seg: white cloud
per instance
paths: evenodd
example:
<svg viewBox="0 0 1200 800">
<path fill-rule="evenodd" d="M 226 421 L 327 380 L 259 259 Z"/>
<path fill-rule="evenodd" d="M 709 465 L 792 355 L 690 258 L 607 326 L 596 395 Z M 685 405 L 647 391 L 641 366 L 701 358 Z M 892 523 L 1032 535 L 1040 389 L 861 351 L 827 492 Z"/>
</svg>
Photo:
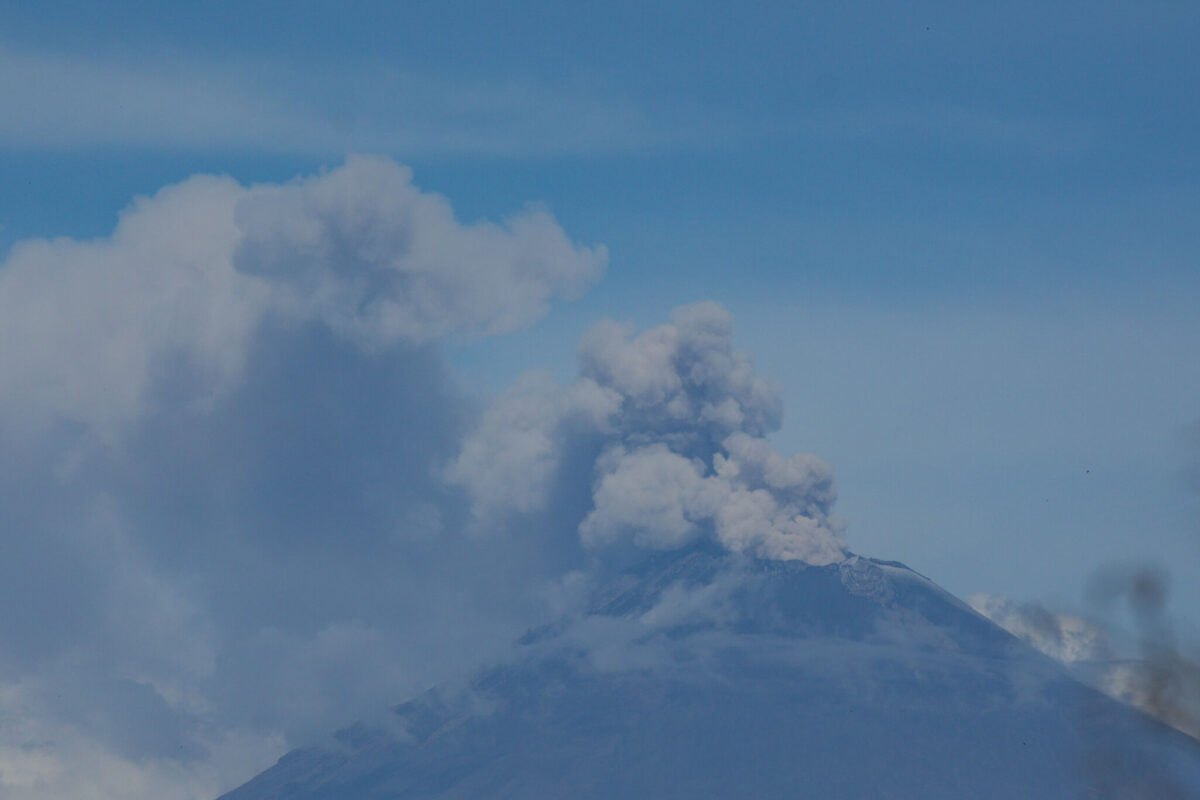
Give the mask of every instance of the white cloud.
<svg viewBox="0 0 1200 800">
<path fill-rule="evenodd" d="M 238 204 L 235 217 L 243 234 L 232 257 L 237 270 L 266 278 L 284 295 L 281 301 L 302 317 L 320 319 L 337 332 L 365 344 L 420 343 L 463 332 L 485 335 L 509 332 L 543 316 L 552 297 L 576 298 L 601 275 L 606 259 L 606 250 L 575 247 L 547 211 L 530 208 L 502 225 L 488 222 L 460 224 L 444 197 L 423 192 L 412 184 L 410 171 L 386 159 L 357 157 L 335 172 L 276 187 L 257 187 Z"/>
<path fill-rule="evenodd" d="M 133 758 L 121 755 L 77 725 L 50 722 L 39 718 L 40 708 L 24 708 L 9 702 L 0 702 L 0 712 L 5 713 L 6 727 L 0 735 L 0 795 L 7 800 L 56 800 L 61 797 L 82 800 L 210 800 L 229 788 L 247 780 L 287 749 L 282 736 L 264 736 L 231 732 L 211 743 L 209 756 L 202 764 L 190 764 L 173 757 Z"/>
<path fill-rule="evenodd" d="M 0 616 L 0 790 L 3 798 L 210 798 L 262 769 L 279 753 L 502 651 L 523 629 L 539 621 L 541 588 L 575 566 L 566 555 L 541 549 L 536 538 L 469 540 L 459 497 L 435 475 L 454 453 L 468 404 L 452 386 L 437 342 L 449 336 L 491 336 L 534 321 L 555 298 L 577 295 L 600 275 L 605 253 L 573 244 L 544 209 L 526 209 L 503 223 L 460 224 L 444 198 L 414 188 L 408 170 L 386 159 L 358 157 L 335 170 L 282 185 L 243 186 L 230 179 L 198 176 L 133 202 L 108 238 L 20 241 L 0 268 L 0 526 L 6 541 L 0 565 L 0 605 L 20 612 Z M 592 402 L 582 387 L 567 403 L 584 413 Z"/>
<path fill-rule="evenodd" d="M 297 64 L 241 58 L 200 59 L 149 51 L 100 56 L 23 50 L 0 46 L 0 145 L 41 150 L 99 145 L 196 149 L 249 148 L 272 152 L 329 154 L 368 150 L 398 153 L 461 153 L 534 156 L 640 149 L 666 142 L 712 138 L 711 115 L 685 115 L 666 120 L 661 109 L 651 116 L 615 94 L 588 87 L 539 84 L 496 77 L 467 84 L 401 71 L 381 61 Z"/>
<path fill-rule="evenodd" d="M 1099 128 L 1089 120 L 1077 116 L 1059 115 L 1036 115 L 998 111 L 984 107 L 938 105 L 902 107 L 874 105 L 815 113 L 800 126 L 805 132 L 822 137 L 863 141 L 910 142 L 931 141 L 992 153 L 1015 153 L 1051 158 L 1087 154 L 1106 144 Z"/>
<path fill-rule="evenodd" d="M 33 415 L 83 422 L 107 428 L 136 414 L 155 370 L 165 368 L 164 356 L 173 354 L 211 388 L 219 387 L 240 369 L 246 338 L 268 303 L 267 287 L 237 274 L 230 257 L 240 236 L 232 210 L 247 191 L 228 178 L 196 177 L 139 200 L 124 211 L 111 238 L 89 241 L 65 239 L 24 241 L 16 244 L 0 270 L 0 407 L 7 422 Z"/>
<path fill-rule="evenodd" d="M 17 243 L 0 270 L 0 408 L 21 409 L 24 415 L 86 423 L 106 434 L 138 414 L 157 376 L 179 382 L 181 369 L 196 385 L 195 402 L 207 402 L 239 374 L 253 329 L 271 312 L 299 321 L 319 320 L 341 335 L 369 347 L 424 343 L 453 334 L 486 335 L 510 331 L 541 317 L 553 297 L 579 295 L 604 270 L 605 251 L 574 246 L 546 210 L 528 209 L 504 223 L 460 224 L 445 199 L 414 187 L 409 170 L 385 158 L 353 157 L 339 169 L 281 186 L 242 187 L 230 179 L 199 176 L 140 199 L 123 212 L 113 236 L 94 241 L 39 240 Z"/>
<path fill-rule="evenodd" d="M 528 373 L 490 404 L 481 417 L 474 433 L 464 441 L 460 453 L 446 472 L 448 480 L 469 487 L 476 518 L 486 523 L 495 521 L 495 517 L 511 511 L 526 513 L 542 510 L 546 506 L 552 478 L 559 465 L 563 441 L 572 426 L 587 430 L 603 430 L 620 407 L 621 395 L 585 378 L 562 390 L 544 373 Z"/>
</svg>

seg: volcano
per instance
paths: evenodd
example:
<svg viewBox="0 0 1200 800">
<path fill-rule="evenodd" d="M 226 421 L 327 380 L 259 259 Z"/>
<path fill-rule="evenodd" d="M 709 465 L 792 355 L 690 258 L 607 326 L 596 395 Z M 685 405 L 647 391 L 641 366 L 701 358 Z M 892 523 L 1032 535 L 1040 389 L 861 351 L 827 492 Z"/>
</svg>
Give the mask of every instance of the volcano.
<svg viewBox="0 0 1200 800">
<path fill-rule="evenodd" d="M 658 556 L 601 584 L 581 612 L 525 635 L 511 660 L 480 673 L 466 685 L 436 689 L 395 708 L 382 719 L 345 728 L 320 745 L 297 750 L 221 800 L 438 800 L 617 798 L 622 800 L 836 798 L 941 799 L 1200 798 L 1200 743 L 1077 682 L 1059 666 L 1002 630 L 928 579 L 898 563 L 855 556 L 828 566 L 751 558 L 701 547 Z"/>
</svg>

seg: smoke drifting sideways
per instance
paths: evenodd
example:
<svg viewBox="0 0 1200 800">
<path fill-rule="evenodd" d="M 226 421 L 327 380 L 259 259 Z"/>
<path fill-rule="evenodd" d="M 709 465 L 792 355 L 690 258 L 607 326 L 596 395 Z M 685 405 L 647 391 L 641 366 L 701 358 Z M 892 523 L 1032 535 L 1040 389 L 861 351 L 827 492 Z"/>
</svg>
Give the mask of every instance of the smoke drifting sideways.
<svg viewBox="0 0 1200 800">
<path fill-rule="evenodd" d="M 732 551 L 769 559 L 798 560 L 821 566 L 845 559 L 842 521 L 831 512 L 836 495 L 831 467 L 813 455 L 780 456 L 763 437 L 780 425 L 780 405 L 776 391 L 754 371 L 749 355 L 732 347 L 732 316 L 713 302 L 677 308 L 669 323 L 638 333 L 626 325 L 602 321 L 587 333 L 579 346 L 580 376 L 569 386 L 558 386 L 544 376 L 529 374 L 487 409 L 446 476 L 467 490 L 478 527 L 502 516 L 550 511 L 554 520 L 575 526 L 584 545 L 594 550 L 623 543 L 651 550 L 670 550 L 706 539 Z M 580 521 L 562 513 L 560 487 L 591 485 L 587 514 Z"/>
<path fill-rule="evenodd" d="M 1099 572 L 1092 577 L 1088 590 L 1089 601 L 1105 618 L 1112 619 L 1123 604 L 1133 623 L 1139 660 L 1114 676 L 1113 686 L 1120 696 L 1158 719 L 1200 740 L 1200 662 L 1184 653 L 1167 618 L 1165 605 L 1169 590 L 1169 578 L 1165 570 L 1150 565 L 1119 565 Z"/>
<path fill-rule="evenodd" d="M 1020 603 L 993 595 L 974 595 L 967 600 L 975 610 L 1026 643 L 1066 666 L 1077 678 L 1116 699 L 1129 704 L 1184 733 L 1200 740 L 1200 665 L 1181 651 L 1164 612 L 1168 583 L 1165 571 L 1146 565 L 1120 565 L 1100 571 L 1092 577 L 1087 592 L 1091 613 L 1099 622 L 1094 622 L 1075 615 L 1056 613 L 1036 603 Z M 1125 615 L 1133 625 L 1132 637 L 1124 632 L 1120 616 Z M 1115 644 L 1114 638 L 1133 640 Z"/>
<path fill-rule="evenodd" d="M 1055 660 L 1067 665 L 1115 661 L 1117 657 L 1109 637 L 1101 627 L 1079 616 L 1054 612 L 1036 603 L 1019 603 L 1005 597 L 977 593 L 968 598 L 968 603 L 973 609 L 1010 633 Z"/>
</svg>

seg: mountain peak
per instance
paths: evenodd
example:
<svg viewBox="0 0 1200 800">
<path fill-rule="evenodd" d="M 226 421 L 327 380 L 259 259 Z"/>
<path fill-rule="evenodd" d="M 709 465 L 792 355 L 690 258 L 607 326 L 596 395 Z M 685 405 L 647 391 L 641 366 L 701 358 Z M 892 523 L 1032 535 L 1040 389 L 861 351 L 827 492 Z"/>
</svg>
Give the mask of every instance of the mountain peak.
<svg viewBox="0 0 1200 800">
<path fill-rule="evenodd" d="M 437 689 L 398 707 L 385 723 L 349 727 L 325 745 L 296 751 L 224 800 L 411 799 L 682 798 L 936 798 L 1193 797 L 1200 786 L 1200 749 L 1190 740 L 1089 689 L 930 581 L 901 564 L 856 556 L 825 566 L 754 558 L 700 546 L 651 558 L 601 584 L 584 611 L 526 635 L 509 663 L 482 672 L 465 687 Z"/>
<path fill-rule="evenodd" d="M 1015 639 L 922 575 L 902 564 L 850 554 L 838 563 L 816 566 L 797 560 L 773 560 L 729 552 L 704 543 L 687 549 L 657 555 L 603 583 L 592 595 L 583 614 L 528 633 L 521 644 L 544 643 L 587 621 L 606 620 L 633 622 L 644 636 L 668 635 L 677 639 L 692 633 L 723 631 L 737 634 L 813 640 L 827 638 L 864 642 L 887 641 L 918 632 L 942 631 L 944 644 L 956 651 L 997 656 L 1023 647 Z"/>
</svg>

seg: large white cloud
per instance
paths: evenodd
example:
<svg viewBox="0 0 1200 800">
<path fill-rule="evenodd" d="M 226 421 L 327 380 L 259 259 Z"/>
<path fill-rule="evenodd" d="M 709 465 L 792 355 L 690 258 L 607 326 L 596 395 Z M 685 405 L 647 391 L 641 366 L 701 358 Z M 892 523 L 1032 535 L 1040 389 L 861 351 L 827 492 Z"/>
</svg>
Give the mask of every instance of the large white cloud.
<svg viewBox="0 0 1200 800">
<path fill-rule="evenodd" d="M 209 798 L 261 769 L 282 750 L 401 698 L 501 650 L 539 616 L 540 590 L 576 565 L 532 536 L 480 540 L 467 536 L 461 497 L 437 476 L 454 454 L 470 407 L 451 382 L 438 342 L 446 337 L 487 336 L 531 323 L 553 299 L 580 294 L 604 267 L 604 251 L 574 245 L 545 210 L 527 208 L 503 223 L 460 223 L 445 199 L 415 188 L 408 170 L 385 158 L 351 158 L 344 167 L 282 185 L 243 186 L 228 178 L 198 176 L 138 200 L 123 212 L 111 237 L 87 241 L 61 239 L 18 242 L 0 270 L 0 597 L 0 701 L 0 798 Z"/>
<path fill-rule="evenodd" d="M 107 428 L 136 416 L 155 372 L 171 369 L 168 359 L 197 373 L 206 393 L 220 386 L 240 369 L 247 336 L 269 301 L 269 288 L 236 273 L 231 256 L 241 236 L 232 211 L 248 191 L 230 179 L 200 176 L 166 188 L 149 198 L 140 198 L 122 213 L 116 229 L 109 238 L 87 241 L 64 239 L 17 242 L 0 271 L 0 405 L 4 423 L 26 424 L 30 417 L 67 420 Z"/>
<path fill-rule="evenodd" d="M 299 321 L 319 320 L 341 335 L 367 347 L 427 343 L 451 334 L 487 335 L 510 331 L 541 317 L 553 297 L 576 297 L 602 273 L 606 252 L 573 245 L 547 211 L 529 208 L 504 223 L 459 223 L 444 197 L 418 190 L 408 169 L 385 158 L 353 157 L 338 169 L 283 185 L 241 186 L 231 179 L 199 176 L 140 199 L 124 211 L 112 236 L 94 241 L 41 240 L 18 243 L 0 271 L 0 405 L 10 423 L 16 414 L 85 423 L 106 431 L 139 415 L 150 386 L 159 378 L 179 384 L 182 372 L 188 373 L 197 402 L 206 401 L 239 374 L 253 329 L 268 313 Z"/>
<path fill-rule="evenodd" d="M 257 188 L 237 205 L 235 217 L 242 234 L 233 258 L 237 270 L 265 277 L 285 295 L 279 300 L 302 317 L 320 319 L 339 333 L 370 345 L 431 341 L 453 333 L 495 334 L 511 331 L 542 317 L 552 296 L 578 297 L 601 273 L 606 258 L 603 248 L 592 250 L 575 246 L 546 210 L 528 209 L 502 225 L 490 222 L 462 225 L 444 198 L 417 189 L 408 170 L 386 159 L 357 157 L 335 172 L 282 186 Z"/>
</svg>

